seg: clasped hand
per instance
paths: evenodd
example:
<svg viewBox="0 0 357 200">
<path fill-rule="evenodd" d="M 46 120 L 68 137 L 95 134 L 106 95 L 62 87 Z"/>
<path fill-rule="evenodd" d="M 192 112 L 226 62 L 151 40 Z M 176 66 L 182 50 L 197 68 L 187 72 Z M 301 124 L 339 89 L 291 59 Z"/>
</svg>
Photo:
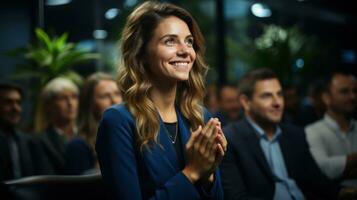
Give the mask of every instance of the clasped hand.
<svg viewBox="0 0 357 200">
<path fill-rule="evenodd" d="M 195 183 L 197 181 L 201 180 L 207 182 L 213 182 L 214 178 L 213 174 L 215 170 L 218 166 L 222 160 L 226 150 L 227 146 L 227 142 L 225 137 L 222 131 L 220 121 L 216 118 L 211 118 L 208 122 L 204 127 L 200 126 L 194 131 L 193 131 L 189 140 L 186 145 L 187 158 L 187 162 L 186 166 L 183 171 L 183 172 L 191 182 Z"/>
</svg>

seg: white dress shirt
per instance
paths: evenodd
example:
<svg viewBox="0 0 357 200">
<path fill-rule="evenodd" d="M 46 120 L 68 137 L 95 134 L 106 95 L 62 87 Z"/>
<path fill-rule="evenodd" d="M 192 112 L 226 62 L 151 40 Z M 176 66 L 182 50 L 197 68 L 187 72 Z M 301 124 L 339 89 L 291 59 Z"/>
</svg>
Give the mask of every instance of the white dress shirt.
<svg viewBox="0 0 357 200">
<path fill-rule="evenodd" d="M 335 120 L 329 116 L 330 115 L 325 114 L 324 118 L 306 127 L 305 130 L 307 136 L 307 140 L 310 146 L 310 150 L 315 160 L 321 169 L 329 178 L 334 179 L 341 177 L 346 165 L 347 155 L 357 151 L 357 124 L 356 120 L 351 120 L 350 127 L 347 132 L 343 132 L 340 128 Z"/>
</svg>

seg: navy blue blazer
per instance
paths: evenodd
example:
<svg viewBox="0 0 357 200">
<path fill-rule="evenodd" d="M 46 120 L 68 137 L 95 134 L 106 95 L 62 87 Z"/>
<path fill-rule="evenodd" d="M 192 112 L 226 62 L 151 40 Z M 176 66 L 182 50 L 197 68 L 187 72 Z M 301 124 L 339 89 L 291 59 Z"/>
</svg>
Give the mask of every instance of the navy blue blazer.
<svg viewBox="0 0 357 200">
<path fill-rule="evenodd" d="M 241 121 L 231 124 L 223 129 L 228 142 L 228 149 L 220 167 L 222 176 L 222 182 L 224 190 L 225 199 L 273 199 L 275 190 L 275 185 L 274 178 L 268 163 L 261 148 L 259 139 L 253 128 L 245 118 Z M 336 185 L 325 177 L 320 170 L 310 154 L 308 144 L 303 130 L 294 126 L 285 125 L 281 124 L 282 133 L 279 142 L 289 177 L 295 180 L 295 181 L 307 199 L 335 199 L 337 194 L 337 189 Z"/>
<path fill-rule="evenodd" d="M 151 148 L 142 152 L 138 150 L 135 138 L 136 127 L 134 118 L 124 105 L 117 105 L 106 110 L 100 123 L 97 139 L 96 149 L 103 178 L 106 183 L 111 188 L 114 195 L 117 199 L 126 200 L 139 199 L 171 199 L 184 200 L 203 199 L 223 199 L 223 190 L 221 185 L 220 176 L 217 169 L 215 176 L 215 181 L 210 191 L 205 192 L 199 183 L 193 185 L 180 170 L 177 155 L 174 148 L 165 132 L 164 123 L 160 121 L 160 127 L 158 139 L 159 145 L 155 145 Z M 179 130 L 182 144 L 183 151 L 190 135 L 190 126 L 178 110 L 177 117 Z M 207 111 L 206 120 L 208 119 L 208 113 Z M 183 159 L 187 160 L 185 154 Z"/>
</svg>

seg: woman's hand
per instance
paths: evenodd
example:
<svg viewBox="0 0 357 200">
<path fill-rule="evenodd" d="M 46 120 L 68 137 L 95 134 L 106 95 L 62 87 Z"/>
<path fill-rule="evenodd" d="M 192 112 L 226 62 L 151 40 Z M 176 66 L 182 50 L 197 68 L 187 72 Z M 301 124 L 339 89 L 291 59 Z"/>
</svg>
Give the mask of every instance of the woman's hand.
<svg viewBox="0 0 357 200">
<path fill-rule="evenodd" d="M 220 121 L 218 126 L 217 124 L 218 133 L 216 136 L 217 148 L 215 161 L 214 165 L 214 169 L 216 169 L 219 165 L 223 159 L 224 156 L 227 149 L 227 141 L 221 128 L 221 126 Z M 202 182 L 206 185 L 210 184 L 210 183 L 214 182 L 214 171 L 207 177 L 203 177 Z"/>
<path fill-rule="evenodd" d="M 224 149 L 226 146 L 226 142 L 225 138 L 221 132 L 220 123 L 217 118 L 211 118 L 207 124 L 203 128 L 200 126 L 192 133 L 190 138 L 186 145 L 186 149 L 188 161 L 186 166 L 183 171 L 183 172 L 192 183 L 194 183 L 201 179 L 210 180 L 214 181 L 213 174 L 217 166 L 218 166 L 224 155 Z"/>
<path fill-rule="evenodd" d="M 219 123 L 218 129 L 218 133 L 216 137 L 216 140 L 218 144 L 216 160 L 216 165 L 218 166 L 222 160 L 224 156 L 227 149 L 227 141 L 225 136 L 221 128 L 221 124 Z"/>
</svg>

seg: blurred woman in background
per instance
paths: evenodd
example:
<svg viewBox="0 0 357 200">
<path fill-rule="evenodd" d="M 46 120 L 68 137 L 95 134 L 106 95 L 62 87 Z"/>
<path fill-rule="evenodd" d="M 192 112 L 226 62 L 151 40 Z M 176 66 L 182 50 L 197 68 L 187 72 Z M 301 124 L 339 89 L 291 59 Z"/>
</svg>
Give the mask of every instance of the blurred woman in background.
<svg viewBox="0 0 357 200">
<path fill-rule="evenodd" d="M 77 133 L 77 127 L 78 101 L 79 90 L 77 85 L 76 85 L 69 79 L 62 77 L 58 77 L 47 83 L 42 90 L 36 112 L 35 121 L 35 132 L 42 133 L 41 138 L 45 152 L 55 174 L 64 174 L 65 156 L 65 149 L 67 142 L 73 138 Z"/>
<path fill-rule="evenodd" d="M 105 109 L 106 109 L 112 105 L 122 103 L 122 97 L 116 82 L 111 75 L 101 72 L 97 72 L 88 77 L 85 81 L 80 95 L 79 118 L 79 132 L 78 137 L 76 137 L 69 142 L 66 149 L 66 159 L 65 174 L 79 174 L 97 172 L 99 169 L 97 165 L 97 160 L 94 148 L 97 132 L 99 122 Z"/>
</svg>

